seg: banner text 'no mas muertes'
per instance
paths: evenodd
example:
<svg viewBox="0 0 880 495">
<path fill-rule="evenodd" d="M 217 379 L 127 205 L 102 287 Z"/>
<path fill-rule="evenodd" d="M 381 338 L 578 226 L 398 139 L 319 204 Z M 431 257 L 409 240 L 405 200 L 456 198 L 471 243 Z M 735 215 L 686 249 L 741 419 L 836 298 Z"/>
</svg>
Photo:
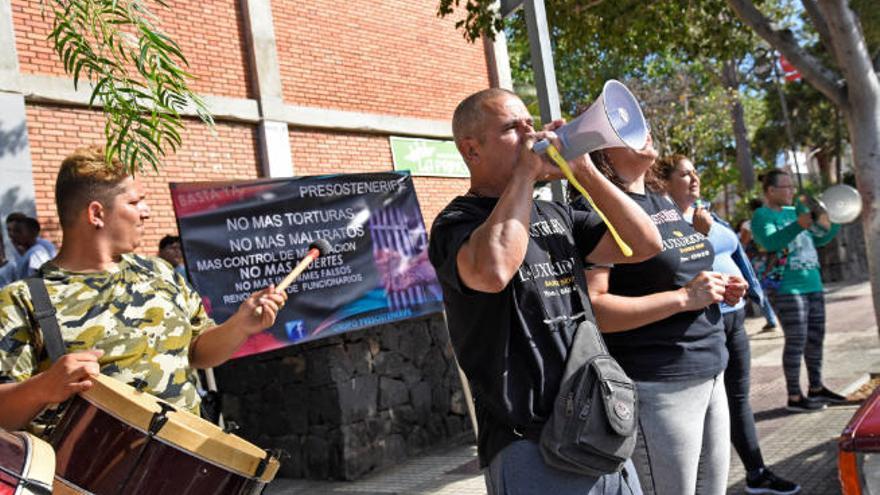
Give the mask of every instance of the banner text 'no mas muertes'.
<svg viewBox="0 0 880 495">
<path fill-rule="evenodd" d="M 427 257 L 427 236 L 410 174 L 398 172 L 335 175 L 220 183 L 172 183 L 170 187 L 190 279 L 215 321 L 224 322 L 252 292 L 280 282 L 307 253 L 310 244 L 322 238 L 333 248 L 318 258 L 287 288 L 288 301 L 271 329 L 250 338 L 234 356 L 241 357 L 331 335 L 442 311 L 441 289 Z"/>
</svg>

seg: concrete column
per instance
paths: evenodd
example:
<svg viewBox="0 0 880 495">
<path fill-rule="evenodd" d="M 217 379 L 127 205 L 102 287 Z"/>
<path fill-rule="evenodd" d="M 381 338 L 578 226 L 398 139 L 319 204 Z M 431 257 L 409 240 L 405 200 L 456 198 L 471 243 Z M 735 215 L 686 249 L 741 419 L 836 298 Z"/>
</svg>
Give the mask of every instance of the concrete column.
<svg viewBox="0 0 880 495">
<path fill-rule="evenodd" d="M 19 71 L 19 66 L 15 44 L 15 37 L 10 0 L 0 0 L 0 88 L 7 87 L 14 87 L 18 85 Z"/>
<path fill-rule="evenodd" d="M 0 226 L 5 232 L 5 223 L 1 223 L 10 212 L 18 211 L 36 217 L 35 194 L 33 182 L 32 164 L 28 141 L 24 96 L 16 92 L 0 92 L 0 169 L 2 176 L 0 183 Z M 20 79 L 20 69 L 15 46 L 15 34 L 10 0 L 0 0 L 0 88 L 18 88 Z M 18 255 L 10 243 L 8 236 L 3 234 L 3 245 L 6 256 L 11 259 L 17 259 Z"/>
<path fill-rule="evenodd" d="M 482 38 L 484 50 L 490 82 L 490 87 L 506 89 L 512 91 L 513 87 L 509 56 L 505 32 L 501 31 L 495 34 L 495 39 L 493 40 L 484 35 Z"/>
<path fill-rule="evenodd" d="M 270 0 L 241 0 L 245 17 L 250 56 L 250 64 L 254 90 L 259 103 L 260 119 L 258 126 L 258 140 L 263 172 L 268 177 L 289 177 L 293 175 L 293 167 L 287 123 L 283 121 L 284 110 L 282 81 L 278 59 L 273 19 Z"/>
<path fill-rule="evenodd" d="M 19 94 L 7 93 L 0 93 L 0 169 L 2 176 L 0 183 L 0 220 L 4 220 L 9 213 L 19 211 L 36 217 L 35 196 L 31 156 L 29 148 L 24 96 Z M 8 235 L 3 235 L 6 256 L 15 260 L 18 256 L 9 242 Z"/>
<path fill-rule="evenodd" d="M 263 119 L 258 125 L 258 140 L 260 148 L 261 161 L 265 175 L 272 178 L 293 176 L 291 149 L 287 122 L 272 121 Z"/>
</svg>

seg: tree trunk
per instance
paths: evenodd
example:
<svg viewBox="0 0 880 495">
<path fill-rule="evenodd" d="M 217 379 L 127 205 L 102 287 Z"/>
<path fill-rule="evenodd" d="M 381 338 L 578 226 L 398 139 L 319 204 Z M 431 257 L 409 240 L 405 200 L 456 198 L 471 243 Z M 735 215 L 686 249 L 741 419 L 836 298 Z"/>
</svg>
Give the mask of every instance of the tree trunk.
<svg viewBox="0 0 880 495">
<path fill-rule="evenodd" d="M 880 206 L 880 81 L 870 58 L 858 19 L 845 0 L 819 1 L 817 5 L 827 24 L 835 57 L 846 81 L 847 96 L 845 105 L 840 105 L 846 119 L 852 145 L 857 185 L 862 196 L 863 206 L 862 217 L 875 312 L 875 316 L 880 322 L 880 216 L 877 211 Z"/>
<path fill-rule="evenodd" d="M 750 148 L 744 114 L 744 110 L 739 96 L 737 70 L 735 61 L 729 60 L 724 63 L 721 80 L 732 98 L 730 109 L 735 140 L 736 156 L 736 163 L 740 173 L 740 182 L 745 191 L 751 190 L 755 184 L 755 177 L 753 164 L 751 159 Z"/>
<path fill-rule="evenodd" d="M 852 146 L 857 186 L 862 197 L 863 209 L 861 216 L 864 230 L 868 263 L 871 281 L 875 314 L 880 322 L 880 215 L 877 210 L 880 206 L 880 89 L 875 83 L 873 94 L 855 95 L 851 92 L 851 109 L 845 113 L 848 128 Z"/>
<path fill-rule="evenodd" d="M 823 147 L 822 151 L 817 152 L 814 156 L 816 160 L 819 172 L 820 181 L 820 185 L 823 190 L 832 184 L 832 155 L 831 150 L 827 151 Z"/>
<path fill-rule="evenodd" d="M 758 11 L 751 0 L 726 0 L 731 7 L 743 21 L 774 47 L 782 52 L 810 84 L 822 93 L 842 111 L 850 133 L 857 185 L 862 196 L 863 206 L 862 218 L 876 319 L 880 321 L 880 216 L 877 211 L 880 206 L 880 85 L 857 16 L 849 7 L 847 0 L 823 0 L 815 3 L 815 9 L 809 9 L 810 18 L 820 25 L 833 59 L 842 73 L 846 86 L 838 84 L 839 76 L 800 47 L 789 31 L 775 29 L 771 21 Z"/>
</svg>

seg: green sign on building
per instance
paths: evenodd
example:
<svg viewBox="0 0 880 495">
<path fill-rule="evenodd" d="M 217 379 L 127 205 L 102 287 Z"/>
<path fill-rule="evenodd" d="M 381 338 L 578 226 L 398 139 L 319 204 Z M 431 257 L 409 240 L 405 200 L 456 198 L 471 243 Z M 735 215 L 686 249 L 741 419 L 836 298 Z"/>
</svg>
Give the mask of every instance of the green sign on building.
<svg viewBox="0 0 880 495">
<path fill-rule="evenodd" d="M 390 139 L 395 170 L 409 170 L 413 176 L 432 176 L 465 178 L 469 177 L 469 172 L 453 141 L 449 140 L 437 140 L 399 137 L 391 136 Z"/>
</svg>

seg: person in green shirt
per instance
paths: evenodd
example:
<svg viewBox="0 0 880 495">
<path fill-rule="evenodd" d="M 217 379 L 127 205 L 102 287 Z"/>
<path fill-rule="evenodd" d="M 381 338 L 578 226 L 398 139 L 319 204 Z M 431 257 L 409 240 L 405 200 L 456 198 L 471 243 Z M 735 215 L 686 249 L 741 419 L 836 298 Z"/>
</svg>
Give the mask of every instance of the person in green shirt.
<svg viewBox="0 0 880 495">
<path fill-rule="evenodd" d="M 818 254 L 815 248 L 830 243 L 841 227 L 830 222 L 825 213 L 814 220 L 810 211 L 799 202 L 794 207 L 794 186 L 791 176 L 783 170 L 772 170 L 765 175 L 762 182 L 766 205 L 757 209 L 751 222 L 754 240 L 770 253 L 777 253 L 785 262 L 781 269 L 777 287 L 771 293 L 774 308 L 782 325 L 785 338 L 783 357 L 783 365 L 788 395 L 787 409 L 796 412 L 809 412 L 824 409 L 827 403 L 841 403 L 847 401 L 844 397 L 827 389 L 822 382 L 822 360 L 825 329 L 825 306 Z M 800 384 L 800 365 L 802 358 L 806 363 L 809 385 L 808 395 L 803 396 Z"/>
</svg>

